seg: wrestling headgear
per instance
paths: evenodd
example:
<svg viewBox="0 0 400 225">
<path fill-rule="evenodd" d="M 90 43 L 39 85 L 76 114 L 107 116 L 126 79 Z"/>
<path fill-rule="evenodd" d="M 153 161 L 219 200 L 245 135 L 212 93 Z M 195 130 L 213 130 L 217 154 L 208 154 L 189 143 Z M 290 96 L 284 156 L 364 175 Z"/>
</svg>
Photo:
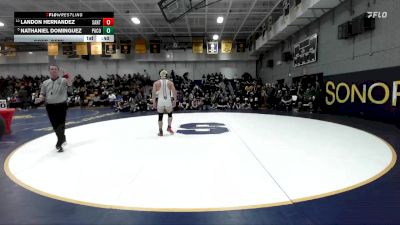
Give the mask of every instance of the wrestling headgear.
<svg viewBox="0 0 400 225">
<path fill-rule="evenodd" d="M 169 73 L 165 70 L 161 70 L 159 74 L 161 79 L 166 79 L 168 74 Z"/>
</svg>

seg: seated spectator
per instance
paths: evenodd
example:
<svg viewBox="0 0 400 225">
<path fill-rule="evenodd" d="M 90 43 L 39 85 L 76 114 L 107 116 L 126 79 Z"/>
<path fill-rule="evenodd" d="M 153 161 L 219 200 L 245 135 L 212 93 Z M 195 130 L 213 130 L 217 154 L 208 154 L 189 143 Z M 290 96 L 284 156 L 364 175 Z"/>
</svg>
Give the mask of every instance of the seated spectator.
<svg viewBox="0 0 400 225">
<path fill-rule="evenodd" d="M 299 101 L 298 105 L 298 109 L 299 111 L 303 109 L 304 107 L 308 108 L 309 112 L 312 112 L 313 110 L 313 102 L 315 98 L 315 97 L 311 92 L 311 88 L 307 88 L 305 92 L 301 101 Z"/>
<path fill-rule="evenodd" d="M 217 109 L 224 110 L 228 108 L 228 100 L 227 102 L 228 98 L 226 96 L 226 98 L 222 96 L 221 96 L 218 101 L 217 105 Z"/>
<path fill-rule="evenodd" d="M 111 106 L 111 107 L 115 107 L 116 101 L 117 100 L 116 95 L 112 92 L 110 92 L 108 96 L 108 100 Z"/>
<path fill-rule="evenodd" d="M 278 109 L 278 110 L 291 111 L 292 107 L 292 97 L 289 92 L 289 91 L 285 89 L 284 92 L 284 93 L 279 104 Z"/>
<path fill-rule="evenodd" d="M 211 104 L 211 100 L 210 93 L 207 92 L 204 97 L 203 102 L 203 104 L 202 109 L 205 110 L 210 110 L 212 105 Z"/>
<path fill-rule="evenodd" d="M 189 107 L 193 110 L 199 110 L 200 108 L 200 104 L 198 103 L 200 103 L 198 99 L 196 98 L 194 98 L 191 102 L 191 107 Z"/>
<path fill-rule="evenodd" d="M 117 105 L 116 111 L 121 112 L 129 112 L 130 110 L 130 105 L 128 101 L 125 100 L 123 101 L 118 102 L 118 107 Z"/>
<path fill-rule="evenodd" d="M 240 97 L 235 97 L 237 98 L 234 98 L 233 102 L 232 109 L 236 110 L 241 109 Z"/>
<path fill-rule="evenodd" d="M 147 106 L 146 112 L 147 111 L 151 111 L 153 104 L 152 105 L 152 100 L 151 95 L 148 95 L 146 100 Z"/>
<path fill-rule="evenodd" d="M 234 101 L 234 100 L 233 96 L 230 95 L 228 99 L 228 104 L 227 102 L 228 108 L 229 109 L 233 109 Z"/>
<path fill-rule="evenodd" d="M 258 110 L 260 106 L 260 105 L 258 97 L 254 96 L 255 97 L 251 97 L 250 101 L 251 107 L 253 110 Z"/>
<path fill-rule="evenodd" d="M 263 86 L 261 89 L 261 106 L 264 107 L 266 106 L 267 102 L 267 91 L 266 86 Z"/>
<path fill-rule="evenodd" d="M 240 108 L 243 109 L 250 109 L 251 107 L 250 103 L 248 98 L 246 98 L 248 97 L 244 98 L 244 103 L 243 101 Z"/>
<path fill-rule="evenodd" d="M 190 108 L 190 104 L 188 96 L 188 92 L 183 98 L 182 107 L 183 110 L 188 110 Z"/>
<path fill-rule="evenodd" d="M 129 99 L 129 100 L 130 112 L 136 112 L 140 110 L 140 108 L 137 102 L 136 103 L 136 98 L 131 96 Z"/>
</svg>

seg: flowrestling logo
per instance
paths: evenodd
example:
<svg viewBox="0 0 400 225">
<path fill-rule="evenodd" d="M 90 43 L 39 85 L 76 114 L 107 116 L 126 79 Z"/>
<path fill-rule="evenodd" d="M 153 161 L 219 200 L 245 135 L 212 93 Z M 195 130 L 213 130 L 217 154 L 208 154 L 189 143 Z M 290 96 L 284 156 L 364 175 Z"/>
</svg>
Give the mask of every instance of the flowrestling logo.
<svg viewBox="0 0 400 225">
<path fill-rule="evenodd" d="M 369 15 L 366 17 L 371 18 L 377 18 L 382 19 L 387 18 L 388 14 L 388 13 L 384 11 L 382 12 L 378 11 L 374 11 L 374 12 L 371 11 L 366 13 Z"/>
</svg>

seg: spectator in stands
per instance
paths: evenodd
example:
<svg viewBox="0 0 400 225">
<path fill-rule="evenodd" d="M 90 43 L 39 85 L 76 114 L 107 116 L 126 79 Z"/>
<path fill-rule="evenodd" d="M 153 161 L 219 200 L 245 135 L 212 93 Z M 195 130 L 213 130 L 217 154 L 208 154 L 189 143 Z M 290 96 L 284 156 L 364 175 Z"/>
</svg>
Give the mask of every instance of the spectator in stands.
<svg viewBox="0 0 400 225">
<path fill-rule="evenodd" d="M 217 109 L 222 110 L 226 110 L 228 107 L 228 97 L 223 97 L 225 96 L 221 95 L 220 96 L 217 103 Z"/>
<path fill-rule="evenodd" d="M 203 104 L 202 109 L 205 110 L 210 110 L 212 105 L 211 102 L 211 97 L 209 92 L 206 92 L 203 99 Z"/>
<path fill-rule="evenodd" d="M 190 107 L 189 97 L 189 93 L 186 93 L 184 97 L 183 96 L 183 100 L 182 104 L 183 110 L 188 110 Z"/>
<path fill-rule="evenodd" d="M 271 83 L 267 83 L 266 89 L 267 99 L 267 106 L 272 108 L 272 107 L 274 103 L 275 93 L 275 89 L 272 85 Z"/>
<path fill-rule="evenodd" d="M 27 110 L 29 103 L 29 94 L 26 87 L 23 84 L 20 88 L 19 93 L 18 91 L 18 96 L 20 100 L 21 104 L 21 109 L 25 111 Z"/>
<path fill-rule="evenodd" d="M 114 92 L 110 92 L 108 96 L 108 100 L 111 106 L 111 107 L 115 107 L 116 101 L 117 100 L 116 96 Z"/>
<path fill-rule="evenodd" d="M 244 109 L 250 109 L 251 107 L 249 100 L 247 97 L 245 97 L 243 102 L 241 103 L 241 107 L 239 108 Z"/>
<path fill-rule="evenodd" d="M 318 81 L 315 84 L 315 91 L 314 93 L 315 99 L 313 103 L 314 104 L 313 108 L 314 112 L 317 112 L 322 111 L 323 100 L 322 91 L 321 87 Z"/>
<path fill-rule="evenodd" d="M 266 102 L 272 108 L 277 106 L 280 107 L 281 99 L 287 94 L 283 90 L 288 88 L 286 84 L 282 84 L 278 86 L 269 84 L 261 85 L 261 79 L 253 80 L 252 78 L 228 80 L 221 72 L 215 73 L 205 74 L 201 78 L 201 82 L 195 84 L 189 77 L 187 72 L 183 76 L 175 75 L 173 79 L 179 93 L 176 107 L 182 109 L 200 109 L 207 110 L 214 108 L 240 109 L 243 103 L 246 106 L 244 99 L 247 97 L 247 104 L 254 109 L 265 106 Z M 148 98 L 148 83 L 153 83 L 146 76 L 138 73 L 132 74 L 123 74 L 123 76 L 116 74 L 107 75 L 107 78 L 100 77 L 96 79 L 91 77 L 87 82 L 82 76 L 78 75 L 73 83 L 73 94 L 69 99 L 71 106 L 78 105 L 88 105 L 93 104 L 97 106 L 105 105 L 110 102 L 114 102 L 113 106 L 116 107 L 122 105 L 117 103 L 119 101 L 128 101 L 130 108 L 134 111 L 139 110 L 146 111 L 149 105 Z M 21 98 L 19 94 L 20 87 L 24 85 L 27 89 L 28 93 L 37 91 L 39 87 L 40 82 L 46 79 L 43 75 L 34 77 L 25 76 L 23 79 L 17 79 L 12 77 L 0 79 L 0 95 L 3 95 L 8 90 L 12 92 L 18 90 L 16 96 L 6 95 L 13 101 L 12 106 L 19 107 Z M 292 86 L 289 94 L 297 95 L 297 87 Z M 315 96 L 318 90 L 311 85 L 311 92 Z M 221 101 L 226 102 L 226 107 L 221 107 Z M 139 97 L 142 101 L 137 101 Z M 315 100 L 313 105 L 317 105 Z"/>
<path fill-rule="evenodd" d="M 198 99 L 197 98 L 193 98 L 192 102 L 191 100 L 191 105 L 190 109 L 195 110 L 199 110 L 200 108 L 200 103 Z"/>
<path fill-rule="evenodd" d="M 292 96 L 290 94 L 288 89 L 284 88 L 283 93 L 283 95 L 279 104 L 278 110 L 291 111 L 292 107 Z"/>
<path fill-rule="evenodd" d="M 123 100 L 123 101 L 118 102 L 118 107 L 117 105 L 116 111 L 121 112 L 129 112 L 130 110 L 130 105 L 128 101 L 127 100 Z"/>
<path fill-rule="evenodd" d="M 313 102 L 315 98 L 315 97 L 312 93 L 311 88 L 307 88 L 305 92 L 303 97 L 302 102 L 299 102 L 299 109 L 300 111 L 303 107 L 307 107 L 310 113 L 311 112 L 313 111 Z"/>
<path fill-rule="evenodd" d="M 251 108 L 254 110 L 258 110 L 260 106 L 259 100 L 257 96 L 252 96 L 250 97 L 251 101 L 250 99 Z"/>
<path fill-rule="evenodd" d="M 240 97 L 236 97 L 235 99 L 234 97 L 233 106 L 232 104 L 232 109 L 237 110 L 241 109 L 241 104 Z"/>
</svg>

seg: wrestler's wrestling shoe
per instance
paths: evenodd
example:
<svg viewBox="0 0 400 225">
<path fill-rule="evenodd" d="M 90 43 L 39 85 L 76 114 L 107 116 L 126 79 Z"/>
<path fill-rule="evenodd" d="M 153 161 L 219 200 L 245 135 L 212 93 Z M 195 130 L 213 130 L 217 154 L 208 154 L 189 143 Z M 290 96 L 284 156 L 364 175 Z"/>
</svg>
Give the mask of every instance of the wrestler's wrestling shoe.
<svg viewBox="0 0 400 225">
<path fill-rule="evenodd" d="M 174 132 L 171 127 L 168 127 L 167 130 L 171 135 L 175 133 Z"/>
</svg>

